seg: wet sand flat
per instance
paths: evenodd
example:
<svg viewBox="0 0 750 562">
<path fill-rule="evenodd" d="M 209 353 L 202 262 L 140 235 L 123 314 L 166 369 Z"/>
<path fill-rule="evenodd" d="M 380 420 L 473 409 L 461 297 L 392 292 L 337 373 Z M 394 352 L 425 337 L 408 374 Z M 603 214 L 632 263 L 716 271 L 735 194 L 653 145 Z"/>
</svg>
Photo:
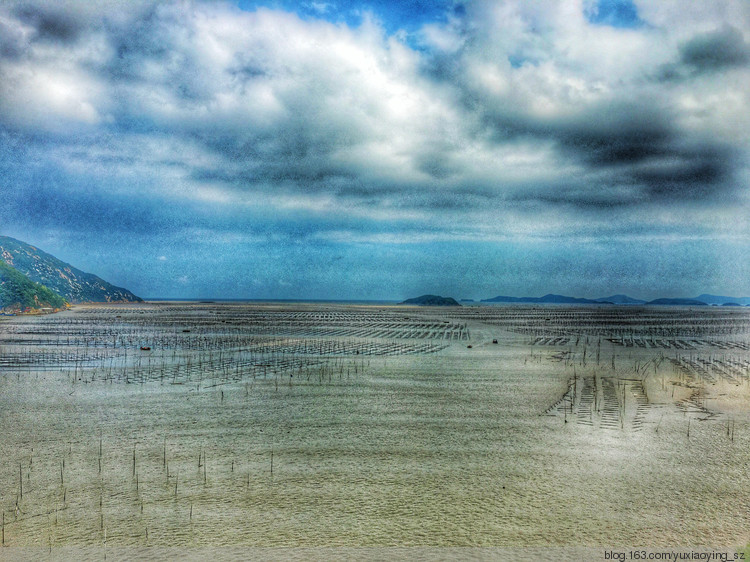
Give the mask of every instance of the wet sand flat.
<svg viewBox="0 0 750 562">
<path fill-rule="evenodd" d="M 52 316 L 11 318 L 0 321 L 0 422 L 0 506 L 4 514 L 3 541 L 7 547 L 37 547 L 60 553 L 71 547 L 504 547 L 664 546 L 742 548 L 750 542 L 750 446 L 750 314 L 743 310 L 606 307 L 472 307 L 433 309 L 406 307 L 231 303 L 148 303 L 140 305 L 90 305 Z"/>
</svg>

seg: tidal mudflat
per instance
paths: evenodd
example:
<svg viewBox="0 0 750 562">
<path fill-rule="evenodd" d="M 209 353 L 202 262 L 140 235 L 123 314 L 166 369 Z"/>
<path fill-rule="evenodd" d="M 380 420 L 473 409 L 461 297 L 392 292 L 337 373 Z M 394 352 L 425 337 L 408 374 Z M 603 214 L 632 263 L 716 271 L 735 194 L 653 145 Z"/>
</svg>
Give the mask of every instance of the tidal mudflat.
<svg viewBox="0 0 750 562">
<path fill-rule="evenodd" d="M 134 305 L 88 305 L 50 316 L 5 318 L 0 323 L 0 501 L 4 553 L 65 553 L 67 548 L 320 547 L 666 547 L 744 549 L 750 535 L 750 310 L 725 307 L 471 307 L 436 309 L 405 307 L 307 304 L 147 303 Z"/>
</svg>

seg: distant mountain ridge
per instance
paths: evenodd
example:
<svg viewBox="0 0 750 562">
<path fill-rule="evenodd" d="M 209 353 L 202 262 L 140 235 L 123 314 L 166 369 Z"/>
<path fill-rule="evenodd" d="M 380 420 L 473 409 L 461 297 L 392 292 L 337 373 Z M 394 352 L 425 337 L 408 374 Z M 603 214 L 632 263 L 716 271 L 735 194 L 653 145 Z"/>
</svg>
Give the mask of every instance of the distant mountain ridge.
<svg viewBox="0 0 750 562">
<path fill-rule="evenodd" d="M 84 272 L 29 244 L 6 236 L 0 236 L 0 261 L 10 266 L 34 282 L 39 283 L 61 296 L 70 303 L 93 302 L 142 302 L 142 300 L 127 289 L 115 286 L 92 274 Z"/>
<path fill-rule="evenodd" d="M 612 295 L 612 296 L 595 299 L 596 301 L 601 302 L 607 302 L 615 304 L 644 304 L 648 301 L 633 298 L 623 294 Z"/>
<path fill-rule="evenodd" d="M 733 303 L 741 305 L 750 305 L 750 297 L 736 297 L 720 296 L 708 294 L 702 294 L 692 299 L 695 300 L 705 302 L 706 304 L 713 305 L 723 305 L 729 303 Z"/>
<path fill-rule="evenodd" d="M 493 298 L 480 300 L 484 303 L 528 303 L 551 304 L 606 304 L 629 305 L 664 305 L 687 306 L 721 305 L 725 306 L 740 305 L 750 305 L 750 297 L 728 297 L 703 294 L 695 298 L 659 298 L 649 301 L 633 298 L 623 294 L 619 294 L 596 299 L 590 299 L 552 294 L 548 294 L 541 297 L 523 297 L 497 296 Z"/>
<path fill-rule="evenodd" d="M 645 304 L 652 305 L 663 305 L 694 306 L 708 306 L 705 302 L 693 299 L 681 298 L 658 298 Z"/>
<path fill-rule="evenodd" d="M 604 304 L 606 301 L 565 296 L 553 294 L 548 294 L 541 297 L 519 297 L 499 296 L 489 299 L 484 299 L 480 302 L 530 303 L 566 304 Z"/>
</svg>

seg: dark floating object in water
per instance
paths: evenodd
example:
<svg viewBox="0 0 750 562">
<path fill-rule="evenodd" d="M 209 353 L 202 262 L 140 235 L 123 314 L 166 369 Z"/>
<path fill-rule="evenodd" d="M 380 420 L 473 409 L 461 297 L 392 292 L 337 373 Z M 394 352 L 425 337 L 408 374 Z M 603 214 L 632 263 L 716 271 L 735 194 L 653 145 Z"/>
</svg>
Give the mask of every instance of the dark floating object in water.
<svg viewBox="0 0 750 562">
<path fill-rule="evenodd" d="M 471 345 L 467 345 L 467 348 L 471 349 L 473 346 Z"/>
<path fill-rule="evenodd" d="M 492 342 L 494 344 L 498 344 L 498 340 L 497 339 L 493 339 Z"/>
<path fill-rule="evenodd" d="M 141 349 L 143 351 L 150 351 L 151 349 L 151 347 L 149 346 L 141 346 L 140 350 Z"/>
</svg>

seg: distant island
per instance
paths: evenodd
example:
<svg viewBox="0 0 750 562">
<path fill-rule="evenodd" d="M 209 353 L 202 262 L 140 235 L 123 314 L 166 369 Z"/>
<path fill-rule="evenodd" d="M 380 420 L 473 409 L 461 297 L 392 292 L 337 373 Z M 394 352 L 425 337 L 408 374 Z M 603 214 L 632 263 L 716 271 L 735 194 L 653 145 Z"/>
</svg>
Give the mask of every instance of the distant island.
<svg viewBox="0 0 750 562">
<path fill-rule="evenodd" d="M 598 302 L 606 302 L 616 304 L 630 304 L 634 305 L 641 304 L 646 304 L 647 301 L 640 299 L 633 298 L 623 294 L 612 295 L 612 296 L 595 299 Z"/>
<path fill-rule="evenodd" d="M 689 306 L 707 306 L 707 303 L 695 299 L 679 298 L 660 298 L 649 302 L 646 304 L 653 305 L 666 305 Z"/>
<path fill-rule="evenodd" d="M 694 300 L 700 301 L 710 305 L 726 305 L 730 304 L 745 305 L 750 305 L 750 297 L 734 297 L 720 296 L 708 294 L 702 294 L 694 298 Z"/>
<path fill-rule="evenodd" d="M 561 304 L 601 304 L 605 302 L 603 301 L 552 294 L 548 294 L 541 297 L 521 297 L 499 296 L 489 299 L 484 299 L 480 302 L 525 303 L 538 303 Z"/>
<path fill-rule="evenodd" d="M 694 298 L 659 298 L 649 301 L 633 298 L 623 294 L 619 294 L 601 298 L 591 299 L 552 294 L 547 294 L 541 297 L 527 297 L 498 296 L 488 299 L 483 299 L 481 303 L 527 303 L 550 304 L 596 304 L 674 306 L 701 306 L 710 305 L 737 306 L 750 305 L 750 297 L 731 297 L 703 294 Z"/>
<path fill-rule="evenodd" d="M 87 302 L 142 302 L 142 300 L 127 289 L 115 286 L 93 274 L 84 272 L 29 244 L 6 236 L 0 236 L 0 309 L 9 312 L 51 311 L 72 304 Z"/>
<path fill-rule="evenodd" d="M 461 306 L 456 300 L 450 297 L 445 297 L 434 295 L 424 295 L 417 297 L 408 299 L 398 304 L 407 305 L 430 306 Z"/>
</svg>

